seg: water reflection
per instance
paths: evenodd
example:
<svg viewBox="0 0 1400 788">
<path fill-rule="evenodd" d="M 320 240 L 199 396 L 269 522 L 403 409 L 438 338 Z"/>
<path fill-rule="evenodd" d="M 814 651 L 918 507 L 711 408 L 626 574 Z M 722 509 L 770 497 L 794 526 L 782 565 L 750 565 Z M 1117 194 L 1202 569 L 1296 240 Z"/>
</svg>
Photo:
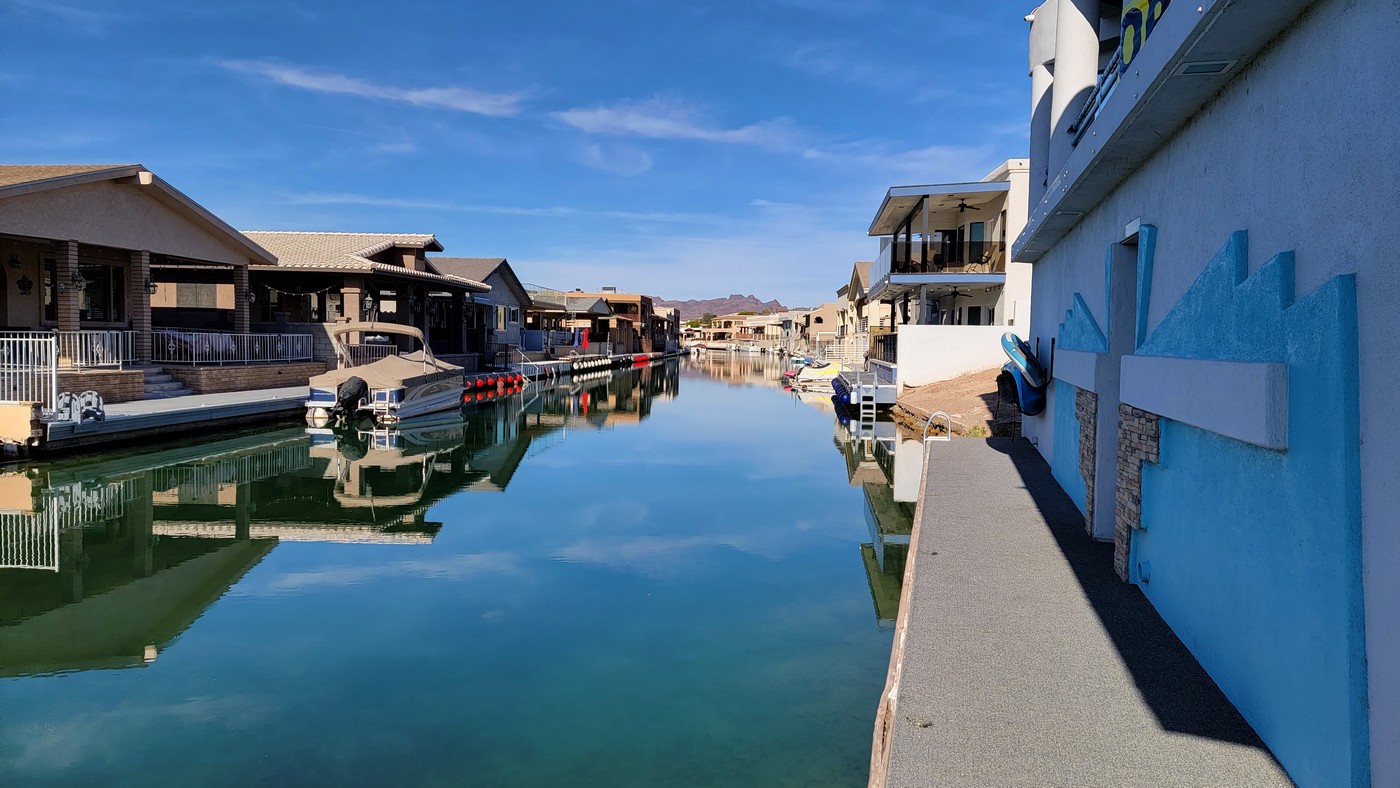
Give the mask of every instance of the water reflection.
<svg viewBox="0 0 1400 788">
<path fill-rule="evenodd" d="M 460 492 L 504 492 L 521 463 L 566 439 L 572 429 L 596 430 L 637 424 L 649 417 L 654 402 L 678 395 L 680 374 L 675 362 L 535 386 L 526 393 L 396 429 L 338 431 L 294 428 L 159 450 L 32 466 L 0 472 L 0 677 L 145 666 L 282 541 L 412 545 L 432 543 L 444 524 L 425 519 L 433 505 Z"/>
</svg>

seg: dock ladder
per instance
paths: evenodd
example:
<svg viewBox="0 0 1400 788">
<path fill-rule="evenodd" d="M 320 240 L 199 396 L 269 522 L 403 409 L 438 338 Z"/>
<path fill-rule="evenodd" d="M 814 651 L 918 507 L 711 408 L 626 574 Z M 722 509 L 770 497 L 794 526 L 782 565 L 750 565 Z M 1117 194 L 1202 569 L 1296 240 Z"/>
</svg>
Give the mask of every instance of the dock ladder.
<svg viewBox="0 0 1400 788">
<path fill-rule="evenodd" d="M 856 371 L 851 396 L 859 399 L 859 422 L 864 434 L 873 435 L 877 419 L 877 408 L 873 390 L 867 391 L 862 379 L 862 373 Z"/>
</svg>

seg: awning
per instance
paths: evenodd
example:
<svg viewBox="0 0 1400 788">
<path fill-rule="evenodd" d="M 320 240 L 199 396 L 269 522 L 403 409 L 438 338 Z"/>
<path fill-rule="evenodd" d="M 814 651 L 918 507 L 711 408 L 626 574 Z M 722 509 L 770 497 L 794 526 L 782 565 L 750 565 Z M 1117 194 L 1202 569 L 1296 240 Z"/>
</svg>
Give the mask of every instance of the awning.
<svg viewBox="0 0 1400 788">
<path fill-rule="evenodd" d="M 868 231 L 869 236 L 891 236 L 917 207 L 921 199 L 928 198 L 930 213 L 959 213 L 959 204 L 966 204 L 969 213 L 975 208 L 980 217 L 990 220 L 1000 208 L 996 205 L 1010 189 L 1010 181 L 985 181 L 979 182 L 896 187 L 889 189 Z M 931 230 L 953 226 L 944 221 L 943 226 L 929 226 Z M 915 231 L 922 231 L 921 221 L 916 220 Z"/>
</svg>

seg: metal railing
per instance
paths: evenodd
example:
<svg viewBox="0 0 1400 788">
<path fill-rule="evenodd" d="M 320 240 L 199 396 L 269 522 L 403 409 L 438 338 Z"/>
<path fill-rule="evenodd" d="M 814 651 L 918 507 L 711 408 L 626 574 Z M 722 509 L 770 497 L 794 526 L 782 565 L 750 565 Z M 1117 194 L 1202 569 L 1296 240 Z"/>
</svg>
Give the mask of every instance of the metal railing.
<svg viewBox="0 0 1400 788">
<path fill-rule="evenodd" d="M 173 329 L 157 329 L 152 332 L 152 361 L 157 363 L 208 366 L 238 364 L 281 363 L 312 360 L 313 355 L 313 338 L 311 334 L 269 334 L 235 333 Z"/>
<path fill-rule="evenodd" d="M 120 368 L 134 360 L 134 342 L 135 332 L 130 330 L 80 330 L 76 331 L 4 331 L 0 337 L 16 339 L 41 339 L 51 337 L 57 339 L 56 362 L 59 369 Z"/>
<path fill-rule="evenodd" d="M 54 409 L 57 398 L 57 362 L 58 340 L 54 334 L 45 335 L 0 337 L 0 400 L 15 402 L 38 402 L 49 412 Z"/>
<path fill-rule="evenodd" d="M 1095 88 L 1090 94 L 1077 118 L 1065 130 L 1073 136 L 1072 145 L 1077 146 L 1087 130 L 1102 109 L 1104 103 L 1111 94 L 1116 86 L 1123 64 L 1123 49 L 1121 43 L 1105 71 L 1100 75 Z"/>
<path fill-rule="evenodd" d="M 56 522 L 47 521 L 32 514 L 16 513 L 0 513 L 0 569 L 39 569 L 57 572 L 59 568 L 59 528 Z"/>
<path fill-rule="evenodd" d="M 870 358 L 882 361 L 891 364 L 897 364 L 898 333 L 882 333 L 874 337 L 871 346 Z"/>
<path fill-rule="evenodd" d="M 904 244 L 899 242 L 890 243 L 881 253 L 880 274 L 873 277 L 876 281 L 885 274 L 980 273 L 1005 273 L 1006 258 L 1004 245 L 998 242 L 986 241 L 975 241 L 930 245 L 926 256 L 920 242 L 916 240 L 907 251 Z"/>
<path fill-rule="evenodd" d="M 369 364 L 392 355 L 398 355 L 399 351 L 397 345 L 386 343 L 359 343 L 344 345 L 351 364 L 358 366 Z"/>
</svg>

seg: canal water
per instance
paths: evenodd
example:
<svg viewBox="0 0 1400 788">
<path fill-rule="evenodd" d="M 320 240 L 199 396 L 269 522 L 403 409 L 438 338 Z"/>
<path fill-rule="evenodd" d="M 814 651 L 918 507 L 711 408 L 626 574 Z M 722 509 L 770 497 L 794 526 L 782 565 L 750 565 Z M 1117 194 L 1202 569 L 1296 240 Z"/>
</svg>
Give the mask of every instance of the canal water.
<svg viewBox="0 0 1400 788">
<path fill-rule="evenodd" d="M 864 785 L 876 706 L 884 681 L 913 504 L 898 489 L 900 443 L 886 424 L 881 436 L 858 435 L 836 418 L 825 396 L 783 392 L 771 361 L 716 356 L 561 383 L 402 431 L 333 434 L 291 427 L 8 469 L 0 475 L 0 574 L 0 785 L 303 784 L 753 786 Z"/>
</svg>

